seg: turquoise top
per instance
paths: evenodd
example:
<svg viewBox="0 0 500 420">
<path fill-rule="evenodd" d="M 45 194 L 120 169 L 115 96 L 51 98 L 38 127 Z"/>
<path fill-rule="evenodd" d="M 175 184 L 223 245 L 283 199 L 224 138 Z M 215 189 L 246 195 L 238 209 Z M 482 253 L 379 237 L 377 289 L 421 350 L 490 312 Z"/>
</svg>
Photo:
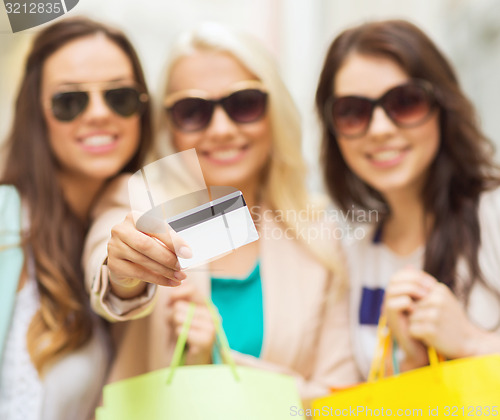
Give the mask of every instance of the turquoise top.
<svg viewBox="0 0 500 420">
<path fill-rule="evenodd" d="M 1 363 L 6 340 L 11 326 L 11 318 L 17 293 L 18 282 L 24 262 L 24 253 L 21 247 L 21 199 L 16 189 L 12 186 L 0 185 L 0 372 L 2 365 Z"/>
<path fill-rule="evenodd" d="M 246 278 L 242 279 L 211 277 L 211 297 L 214 304 L 217 308 L 222 318 L 222 325 L 227 336 L 230 348 L 241 353 L 259 357 L 261 352 L 262 347 L 264 330 L 263 311 L 263 300 L 261 279 L 260 272 L 260 263 L 258 260 L 256 266 Z"/>
</svg>

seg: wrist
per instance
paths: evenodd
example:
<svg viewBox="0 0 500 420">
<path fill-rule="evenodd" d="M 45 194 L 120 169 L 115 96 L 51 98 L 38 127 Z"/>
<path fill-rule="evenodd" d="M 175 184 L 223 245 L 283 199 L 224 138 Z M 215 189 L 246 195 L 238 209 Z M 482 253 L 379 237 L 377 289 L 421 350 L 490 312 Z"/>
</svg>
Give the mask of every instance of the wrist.
<svg viewBox="0 0 500 420">
<path fill-rule="evenodd" d="M 497 333 L 490 332 L 477 329 L 469 333 L 467 338 L 463 342 L 460 357 L 470 357 L 489 354 L 500 352 L 500 338 Z"/>
<path fill-rule="evenodd" d="M 147 283 L 139 279 L 131 278 L 123 278 L 117 279 L 108 268 L 108 279 L 111 291 L 115 295 L 123 299 L 129 299 L 134 298 L 142 294 L 146 288 Z"/>
<path fill-rule="evenodd" d="M 410 351 L 407 349 L 402 352 L 400 365 L 401 371 L 406 371 L 411 370 L 428 365 L 429 364 L 428 353 L 426 347 L 422 345 L 417 346 L 419 347 L 413 349 Z"/>
<path fill-rule="evenodd" d="M 415 369 L 426 366 L 429 364 L 428 358 L 410 358 L 406 357 L 401 361 L 400 366 L 400 370 L 403 371 L 407 371 Z"/>
<path fill-rule="evenodd" d="M 212 358 L 210 353 L 204 353 L 192 354 L 188 351 L 186 354 L 185 360 L 185 364 L 188 365 L 197 365 L 212 364 Z"/>
</svg>

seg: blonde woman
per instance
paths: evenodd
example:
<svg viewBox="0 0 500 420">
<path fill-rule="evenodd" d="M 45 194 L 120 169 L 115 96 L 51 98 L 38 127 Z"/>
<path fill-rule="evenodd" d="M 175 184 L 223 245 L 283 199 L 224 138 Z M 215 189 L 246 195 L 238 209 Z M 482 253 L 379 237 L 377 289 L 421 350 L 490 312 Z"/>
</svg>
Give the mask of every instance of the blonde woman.
<svg viewBox="0 0 500 420">
<path fill-rule="evenodd" d="M 330 387 L 346 385 L 357 381 L 357 373 L 350 352 L 346 301 L 339 292 L 341 279 L 335 242 L 323 224 L 303 221 L 297 216 L 311 213 L 304 181 L 306 169 L 301 154 L 301 130 L 298 112 L 269 55 L 256 41 L 214 24 L 204 24 L 197 30 L 182 35 L 172 51 L 167 70 L 164 101 L 169 150 L 178 152 L 195 147 L 207 185 L 236 187 L 241 191 L 258 227 L 260 239 L 208 264 L 205 269 L 187 272 L 187 279 L 177 288 L 158 288 L 156 305 L 151 316 L 117 326 L 120 338 L 118 354 L 111 375 L 113 380 L 168 366 L 190 302 L 197 304 L 194 319 L 189 334 L 185 360 L 187 364 L 211 363 L 215 336 L 213 324 L 205 304 L 205 297 L 211 298 L 218 309 L 237 363 L 289 374 L 296 378 L 303 398 L 310 398 L 327 393 Z M 137 279 L 173 285 L 172 269 L 175 265 L 175 255 L 164 246 L 153 240 L 144 248 L 146 234 L 136 231 L 129 215 L 124 222 L 115 227 L 108 245 L 108 268 L 111 279 L 130 297 L 143 292 L 144 284 Z M 307 236 L 322 234 L 325 240 L 312 243 Z M 135 279 L 130 281 L 131 268 Z"/>
</svg>

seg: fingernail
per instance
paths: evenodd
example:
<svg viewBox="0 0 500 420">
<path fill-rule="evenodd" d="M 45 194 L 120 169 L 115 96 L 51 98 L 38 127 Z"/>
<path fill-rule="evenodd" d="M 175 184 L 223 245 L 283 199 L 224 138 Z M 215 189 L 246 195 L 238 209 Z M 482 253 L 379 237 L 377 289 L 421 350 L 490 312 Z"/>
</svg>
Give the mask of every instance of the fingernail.
<svg viewBox="0 0 500 420">
<path fill-rule="evenodd" d="M 174 272 L 174 275 L 175 279 L 180 280 L 186 279 L 184 278 L 186 277 L 185 273 L 179 271 L 175 271 L 177 272 Z"/>
<path fill-rule="evenodd" d="M 178 253 L 178 256 L 185 259 L 188 259 L 192 257 L 192 251 L 189 247 L 185 246 L 181 246 Z"/>
</svg>

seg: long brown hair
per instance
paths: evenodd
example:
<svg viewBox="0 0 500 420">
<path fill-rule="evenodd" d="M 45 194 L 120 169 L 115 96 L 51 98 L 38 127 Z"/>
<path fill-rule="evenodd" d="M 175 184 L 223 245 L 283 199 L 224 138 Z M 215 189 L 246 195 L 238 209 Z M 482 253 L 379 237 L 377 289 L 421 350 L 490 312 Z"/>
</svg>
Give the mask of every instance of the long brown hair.
<svg viewBox="0 0 500 420">
<path fill-rule="evenodd" d="M 481 131 L 472 105 L 461 90 L 453 68 L 436 46 L 419 28 L 409 22 L 396 20 L 366 23 L 342 32 L 333 42 L 327 52 L 316 93 L 316 105 L 322 125 L 322 156 L 325 180 L 330 194 L 345 212 L 354 206 L 366 210 L 378 207 L 387 216 L 391 209 L 380 194 L 353 173 L 342 157 L 335 134 L 328 129 L 328 121 L 324 111 L 327 100 L 334 94 L 335 76 L 349 54 L 356 53 L 387 58 L 397 63 L 410 77 L 428 80 L 434 87 L 440 112 L 440 146 L 437 156 L 429 168 L 422 196 L 425 213 L 434 216 L 434 225 L 426 240 L 424 270 L 446 284 L 466 301 L 474 281 L 482 279 L 478 259 L 478 250 L 481 242 L 478 215 L 478 204 L 481 193 L 499 184 L 498 171 L 491 158 L 492 145 Z M 457 281 L 457 263 L 463 257 L 468 269 L 468 278 L 464 279 L 464 285 Z"/>
<path fill-rule="evenodd" d="M 27 338 L 29 354 L 39 373 L 45 365 L 61 355 L 82 346 L 92 335 L 92 320 L 87 296 L 84 289 L 82 270 L 80 261 L 86 227 L 68 206 L 57 178 L 57 162 L 49 144 L 48 134 L 40 99 L 41 82 L 43 66 L 48 57 L 67 43 L 78 38 L 100 33 L 116 44 L 130 58 L 136 82 L 143 91 L 147 91 L 144 75 L 135 50 L 123 33 L 100 23 L 81 17 L 62 20 L 44 29 L 36 36 L 27 59 L 22 80 L 16 102 L 13 124 L 7 140 L 8 151 L 5 170 L 0 183 L 15 185 L 29 211 L 29 232 L 25 239 L 25 250 L 33 252 L 38 290 L 40 295 L 40 309 L 35 315 L 29 327 Z M 152 133 L 150 104 L 146 103 L 140 119 L 141 132 L 139 148 L 121 172 L 138 170 L 149 147 Z"/>
</svg>

